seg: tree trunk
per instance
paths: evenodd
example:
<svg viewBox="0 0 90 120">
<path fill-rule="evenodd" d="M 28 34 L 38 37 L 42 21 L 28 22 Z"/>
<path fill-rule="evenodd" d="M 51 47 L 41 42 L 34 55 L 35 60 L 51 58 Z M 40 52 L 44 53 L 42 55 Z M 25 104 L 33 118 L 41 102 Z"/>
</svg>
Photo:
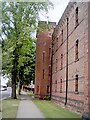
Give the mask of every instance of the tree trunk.
<svg viewBox="0 0 90 120">
<path fill-rule="evenodd" d="M 19 82 L 18 93 L 18 95 L 21 95 L 21 91 L 22 85 L 20 81 L 19 80 L 20 84 Z"/>
<path fill-rule="evenodd" d="M 19 81 L 18 92 L 19 96 L 21 94 L 22 84 L 23 84 L 23 80 L 24 68 L 25 67 L 21 66 L 19 72 Z"/>
<path fill-rule="evenodd" d="M 12 76 L 12 96 L 10 96 L 14 99 L 18 98 L 16 96 L 16 84 L 17 76 L 17 72 L 18 58 L 18 54 L 17 47 L 13 52 L 14 58 L 13 63 Z"/>
<path fill-rule="evenodd" d="M 19 87 L 18 94 L 21 95 L 22 84 L 20 83 Z"/>
<path fill-rule="evenodd" d="M 18 86 L 18 95 L 22 94 L 21 93 L 20 88 L 20 81 L 19 79 Z"/>
<path fill-rule="evenodd" d="M 17 66 L 13 65 L 12 76 L 12 98 L 14 99 L 18 98 L 16 96 L 16 82 L 17 74 L 16 67 Z"/>
</svg>

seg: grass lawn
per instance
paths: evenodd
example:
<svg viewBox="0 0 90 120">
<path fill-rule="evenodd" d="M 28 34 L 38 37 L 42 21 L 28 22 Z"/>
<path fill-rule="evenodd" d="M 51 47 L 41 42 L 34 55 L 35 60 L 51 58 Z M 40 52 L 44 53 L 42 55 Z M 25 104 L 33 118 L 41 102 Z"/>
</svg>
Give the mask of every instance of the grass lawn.
<svg viewBox="0 0 90 120">
<path fill-rule="evenodd" d="M 27 94 L 32 97 L 33 96 L 34 96 L 33 92 L 32 91 L 28 91 Z"/>
<path fill-rule="evenodd" d="M 10 99 L 6 99 L 2 101 L 2 118 L 16 118 L 18 107 L 20 100 L 16 99 L 15 100 L 13 99 L 8 98 Z"/>
<path fill-rule="evenodd" d="M 60 108 L 62 107 L 58 106 L 52 102 L 51 101 L 39 100 L 33 100 L 33 101 L 42 112 L 46 118 L 77 118 L 80 120 L 79 117 L 80 119 L 80 116 L 76 114 L 64 109 L 65 108 Z"/>
<path fill-rule="evenodd" d="M 1 109 L 1 100 L 0 102 L 0 120 L 1 120 L 2 116 Z"/>
</svg>

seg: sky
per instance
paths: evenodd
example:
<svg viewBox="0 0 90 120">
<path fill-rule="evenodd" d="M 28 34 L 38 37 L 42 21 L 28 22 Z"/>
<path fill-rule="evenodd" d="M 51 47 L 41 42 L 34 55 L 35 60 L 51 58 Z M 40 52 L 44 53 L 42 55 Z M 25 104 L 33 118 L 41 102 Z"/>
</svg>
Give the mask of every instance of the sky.
<svg viewBox="0 0 90 120">
<path fill-rule="evenodd" d="M 65 9 L 68 4 L 68 2 L 71 0 L 50 0 L 54 5 L 54 9 L 50 9 L 48 15 L 47 13 L 48 19 L 49 21 L 53 22 L 57 22 L 58 23 Z M 44 20 L 42 21 L 46 20 L 46 18 L 42 16 L 41 15 L 41 20 Z"/>
</svg>

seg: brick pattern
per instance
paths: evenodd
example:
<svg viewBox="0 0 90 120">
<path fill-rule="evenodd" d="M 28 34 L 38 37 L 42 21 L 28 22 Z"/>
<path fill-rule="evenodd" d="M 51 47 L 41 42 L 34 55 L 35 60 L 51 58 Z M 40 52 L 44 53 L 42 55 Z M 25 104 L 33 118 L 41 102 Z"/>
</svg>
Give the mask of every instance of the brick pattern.
<svg viewBox="0 0 90 120">
<path fill-rule="evenodd" d="M 51 54 L 52 51 L 51 46 L 52 40 L 53 26 L 50 30 L 46 29 L 44 31 L 40 32 L 38 32 L 37 37 L 37 43 L 36 58 L 36 63 L 35 78 L 35 94 L 37 97 L 41 97 L 44 98 L 46 96 L 50 95 L 50 83 L 51 75 L 50 77 L 51 71 L 51 56 L 52 52 Z M 53 25 L 55 23 L 51 23 L 51 22 L 47 24 L 46 22 L 47 26 L 49 24 Z M 37 89 L 38 87 L 38 91 Z"/>
<path fill-rule="evenodd" d="M 65 108 L 78 113 L 82 115 L 82 117 L 86 118 L 90 118 L 90 73 L 89 75 L 90 67 L 90 11 L 90 2 L 79 2 L 77 3 L 71 2 L 67 7 L 57 26 L 56 27 L 53 33 L 53 29 L 50 31 L 45 30 L 44 32 L 40 32 L 37 36 L 37 46 L 36 61 L 36 65 L 35 86 L 35 94 L 41 96 L 45 96 L 50 95 L 50 93 L 49 89 L 47 90 L 50 86 L 50 82 L 52 77 L 52 101 Z M 76 44 L 77 39 L 78 41 L 78 57 L 77 61 L 75 58 Z M 78 75 L 78 90 L 79 91 L 75 92 L 75 85 L 76 75 Z M 78 8 L 78 24 L 76 27 L 75 15 L 77 6 Z M 67 100 L 66 102 L 66 80 L 67 76 L 68 78 Z M 43 64 L 43 62 L 43 52 L 45 52 L 45 59 Z M 52 66 L 52 75 L 50 71 L 50 70 L 50 66 Z M 67 68 L 67 54 L 68 56 L 68 69 Z M 51 55 L 52 57 L 52 65 L 51 62 Z M 66 74 L 67 70 L 68 70 L 68 75 Z M 68 25 L 67 22 L 67 16 L 68 18 Z M 52 48 L 50 48 L 50 47 L 52 43 Z M 52 52 L 48 51 L 51 50 Z M 62 33 L 63 30 L 63 35 Z"/>
<path fill-rule="evenodd" d="M 84 68 L 85 68 L 84 72 L 85 76 L 84 85 L 84 107 L 83 116 L 90 119 L 90 73 L 89 75 L 90 67 L 90 11 L 89 13 L 90 9 L 90 1 L 88 4 L 88 22 L 87 20 L 88 24 L 88 28 L 87 26 L 88 31 L 87 35 L 88 34 L 87 38 L 88 37 L 84 44 L 84 51 L 85 55 Z"/>
<path fill-rule="evenodd" d="M 90 37 L 88 37 L 88 16 L 89 18 L 88 12 L 90 9 L 88 6 L 88 3 L 72 3 L 74 4 L 67 6 L 70 8 L 66 8 L 65 12 L 62 17 L 60 21 L 53 34 L 53 60 L 52 79 L 52 100 L 63 106 L 65 105 L 66 93 L 66 69 L 67 47 L 67 31 L 68 33 L 68 84 L 67 103 L 66 108 L 70 110 L 72 110 L 81 114 L 86 114 L 90 115 L 90 93 L 89 89 L 90 85 L 89 79 L 88 68 L 90 62 L 89 62 L 87 50 L 90 49 L 89 41 Z M 75 48 L 76 40 L 78 40 L 79 41 L 78 46 L 78 56 L 79 58 L 76 62 L 75 59 Z M 78 6 L 78 23 L 79 23 L 77 27 L 75 27 L 75 11 Z M 79 92 L 75 93 L 75 76 L 78 75 L 78 91 Z M 63 54 L 63 67 L 61 70 L 61 54 Z M 62 93 L 60 93 L 60 79 L 62 79 Z M 63 29 L 63 44 L 62 42 L 62 38 L 61 33 Z M 67 15 L 68 17 L 68 32 L 67 29 Z M 54 82 L 57 81 L 57 84 Z M 57 65 L 57 69 L 56 71 L 56 67 Z M 58 37 L 58 42 L 57 40 Z M 57 58 L 57 63 L 56 61 Z M 57 87 L 57 91 L 56 89 Z M 89 23 L 90 25 L 90 22 Z M 90 34 L 90 31 L 89 32 Z"/>
</svg>

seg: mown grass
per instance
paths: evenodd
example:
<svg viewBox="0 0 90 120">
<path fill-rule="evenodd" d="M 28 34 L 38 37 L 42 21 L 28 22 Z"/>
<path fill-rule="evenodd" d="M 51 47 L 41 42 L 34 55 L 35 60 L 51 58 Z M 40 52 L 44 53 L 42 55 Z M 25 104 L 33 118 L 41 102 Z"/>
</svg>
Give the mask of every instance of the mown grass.
<svg viewBox="0 0 90 120">
<path fill-rule="evenodd" d="M 60 107 L 61 106 L 58 106 L 52 102 L 51 101 L 39 100 L 35 100 L 33 101 L 42 112 L 46 118 L 79 118 L 77 119 L 81 120 L 79 115 L 76 114 L 65 109 Z"/>
<path fill-rule="evenodd" d="M 27 94 L 32 97 L 33 95 L 34 97 L 34 93 L 32 91 L 28 91 Z"/>
<path fill-rule="evenodd" d="M 1 100 L 0 99 L 0 120 L 1 120 L 2 116 L 2 111 L 1 113 L 2 109 L 1 105 L 2 105 Z"/>
<path fill-rule="evenodd" d="M 17 114 L 18 107 L 20 100 L 16 99 L 14 99 L 16 100 L 12 99 L 8 98 L 10 99 L 6 99 L 2 101 L 2 118 L 16 118 Z"/>
</svg>

